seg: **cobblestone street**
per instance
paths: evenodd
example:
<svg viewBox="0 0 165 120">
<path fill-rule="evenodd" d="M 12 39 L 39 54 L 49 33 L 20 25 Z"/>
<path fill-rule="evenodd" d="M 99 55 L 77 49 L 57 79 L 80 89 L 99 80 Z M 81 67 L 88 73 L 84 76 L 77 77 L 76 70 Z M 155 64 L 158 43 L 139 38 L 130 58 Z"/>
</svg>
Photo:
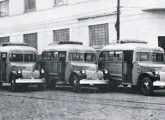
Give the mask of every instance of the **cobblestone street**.
<svg viewBox="0 0 165 120">
<path fill-rule="evenodd" d="M 165 116 L 165 105 L 164 101 L 165 91 L 159 91 L 154 94 L 156 95 L 152 97 L 148 97 L 132 92 L 130 94 L 129 90 L 123 90 L 121 89 L 116 92 L 112 91 L 105 92 L 101 92 L 96 89 L 90 89 L 90 92 L 86 89 L 79 93 L 73 93 L 71 88 L 60 87 L 55 90 L 48 90 L 40 91 L 36 89 L 32 89 L 28 91 L 12 92 L 9 91 L 8 88 L 3 88 L 0 92 L 0 119 L 3 120 L 54 120 L 52 119 L 59 120 L 69 119 L 72 120 L 74 119 L 77 120 L 81 119 L 86 120 L 101 120 L 105 119 L 110 120 L 110 119 L 117 120 L 148 120 L 148 119 L 153 120 L 163 120 Z"/>
</svg>

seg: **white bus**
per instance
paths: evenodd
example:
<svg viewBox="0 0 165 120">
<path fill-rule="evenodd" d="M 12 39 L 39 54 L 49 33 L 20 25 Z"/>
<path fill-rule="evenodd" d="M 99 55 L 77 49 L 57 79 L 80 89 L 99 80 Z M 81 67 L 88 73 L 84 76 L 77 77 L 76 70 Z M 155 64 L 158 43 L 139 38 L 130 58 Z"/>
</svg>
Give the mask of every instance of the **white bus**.
<svg viewBox="0 0 165 120">
<path fill-rule="evenodd" d="M 14 91 L 18 89 L 19 88 L 27 89 L 29 84 L 37 84 L 39 88 L 40 87 L 43 88 L 45 83 L 44 75 L 44 71 L 39 68 L 39 64 L 37 64 L 37 51 L 35 48 L 31 47 L 24 43 L 4 43 L 2 47 L 0 49 L 0 85 L 1 87 L 3 83 L 11 83 L 11 90 Z"/>
<path fill-rule="evenodd" d="M 73 91 L 78 92 L 79 92 L 81 86 L 97 86 L 101 88 L 106 88 L 109 84 L 109 80 L 104 80 L 104 71 L 98 70 L 96 55 L 94 48 L 83 46 L 81 42 L 68 41 L 64 41 L 62 42 L 61 42 L 57 45 L 51 45 L 44 49 L 43 53 L 42 54 L 42 65 L 46 75 L 45 77 L 47 80 L 50 87 L 55 87 L 57 83 L 58 84 L 65 84 L 73 86 Z"/>
<path fill-rule="evenodd" d="M 165 72 L 164 55 L 164 51 L 162 48 L 153 46 L 147 44 L 143 41 L 123 40 L 120 44 L 108 45 L 103 48 L 99 56 L 99 68 L 100 70 L 105 69 L 108 71 L 108 75 L 106 77 L 110 80 L 110 84 L 114 87 L 115 87 L 120 84 L 127 86 L 129 85 L 135 88 L 137 88 L 141 90 L 144 95 L 150 95 L 154 92 L 153 91 L 160 88 L 165 87 Z"/>
</svg>

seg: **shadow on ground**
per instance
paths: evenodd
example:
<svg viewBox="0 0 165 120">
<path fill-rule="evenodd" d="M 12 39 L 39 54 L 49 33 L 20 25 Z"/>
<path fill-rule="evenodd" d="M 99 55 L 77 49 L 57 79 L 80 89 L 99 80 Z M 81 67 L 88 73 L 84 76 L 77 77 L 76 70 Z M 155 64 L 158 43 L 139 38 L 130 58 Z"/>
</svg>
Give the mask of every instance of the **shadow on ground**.
<svg viewBox="0 0 165 120">
<path fill-rule="evenodd" d="M 90 93 L 88 94 L 93 93 L 116 93 L 131 94 L 140 94 L 142 93 L 138 90 L 135 90 L 129 87 L 118 87 L 114 89 L 106 90 L 101 90 L 97 87 L 82 87 L 79 93 L 81 94 L 81 93 L 85 94 L 83 93 L 87 94 Z M 34 92 L 49 91 L 60 91 L 73 92 L 72 87 L 70 86 L 65 86 L 57 85 L 56 88 L 52 89 L 46 88 L 46 87 L 43 89 L 39 89 L 38 87 L 34 86 L 28 86 L 30 87 L 26 90 L 23 90 L 19 89 L 14 92 Z M 157 96 L 164 97 L 165 95 L 165 89 L 161 90 L 155 90 L 152 96 Z M 11 93 L 10 86 L 2 86 L 2 88 L 0 90 L 6 91 L 10 91 Z"/>
</svg>

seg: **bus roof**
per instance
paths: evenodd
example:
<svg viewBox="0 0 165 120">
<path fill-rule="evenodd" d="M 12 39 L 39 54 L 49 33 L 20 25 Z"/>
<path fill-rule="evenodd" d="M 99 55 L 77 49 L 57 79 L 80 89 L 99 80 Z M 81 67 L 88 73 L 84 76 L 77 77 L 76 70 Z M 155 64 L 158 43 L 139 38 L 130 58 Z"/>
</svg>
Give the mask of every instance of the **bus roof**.
<svg viewBox="0 0 165 120">
<path fill-rule="evenodd" d="M 119 50 L 123 51 L 124 50 L 131 50 L 139 52 L 157 52 L 164 53 L 164 50 L 160 47 L 154 46 L 147 44 L 133 43 L 125 43 L 123 44 L 118 44 L 108 45 L 104 47 L 103 48 L 101 51 L 109 51 L 110 50 L 114 51 Z"/>
<path fill-rule="evenodd" d="M 43 51 L 43 52 L 46 51 L 63 51 L 78 52 L 85 52 L 83 51 L 90 52 L 95 52 L 95 49 L 94 48 L 81 45 L 77 44 L 62 44 L 58 45 L 53 45 L 46 47 Z"/>
<path fill-rule="evenodd" d="M 3 41 L 2 46 L 28 46 L 30 45 L 26 43 L 14 42 L 4 42 Z"/>
<path fill-rule="evenodd" d="M 30 46 L 4 46 L 0 47 L 0 52 L 14 53 L 37 53 L 37 50 L 34 48 Z"/>
</svg>

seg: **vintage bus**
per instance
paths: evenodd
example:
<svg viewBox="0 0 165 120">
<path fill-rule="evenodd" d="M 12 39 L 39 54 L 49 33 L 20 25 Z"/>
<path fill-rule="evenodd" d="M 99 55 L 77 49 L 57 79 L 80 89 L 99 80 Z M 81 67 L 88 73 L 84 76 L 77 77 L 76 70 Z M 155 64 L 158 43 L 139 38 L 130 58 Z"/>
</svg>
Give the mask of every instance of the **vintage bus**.
<svg viewBox="0 0 165 120">
<path fill-rule="evenodd" d="M 145 95 L 150 95 L 154 92 L 153 91 L 159 88 L 163 88 L 165 85 L 165 73 L 164 56 L 164 52 L 162 48 L 149 45 L 144 41 L 136 40 L 125 40 L 121 41 L 121 44 L 118 44 L 108 45 L 103 48 L 99 56 L 99 61 L 98 65 L 100 70 L 105 69 L 107 70 L 109 74 L 106 77 L 110 80 L 110 84 L 114 86 L 111 87 L 117 87 L 117 85 L 121 84 L 125 86 L 131 86 L 134 88 L 138 88 Z"/>
<path fill-rule="evenodd" d="M 27 45 L 29 44 L 23 43 L 4 43 L 2 47 L 0 49 L 0 85 L 2 88 L 2 84 L 5 83 L 11 83 L 11 90 L 14 91 L 19 89 L 19 88 L 23 89 L 27 89 L 29 84 L 35 84 L 39 86 L 37 87 L 43 88 L 45 83 L 44 74 L 44 70 L 40 69 L 40 65 L 37 62 L 37 50 L 34 48 Z"/>
<path fill-rule="evenodd" d="M 94 85 L 99 87 L 100 88 L 104 89 L 105 88 L 109 85 L 109 80 L 104 80 L 104 75 L 107 72 L 98 70 L 96 55 L 94 48 L 83 46 L 81 42 L 69 41 L 62 41 L 57 44 L 59 45 L 51 45 L 44 49 L 44 50 L 42 54 L 42 65 L 46 75 L 45 78 L 47 79 L 49 86 L 54 88 L 57 84 L 62 84 L 69 85 L 73 86 L 73 91 L 78 93 L 81 87 L 82 86 L 90 85 L 92 86 Z"/>
</svg>

